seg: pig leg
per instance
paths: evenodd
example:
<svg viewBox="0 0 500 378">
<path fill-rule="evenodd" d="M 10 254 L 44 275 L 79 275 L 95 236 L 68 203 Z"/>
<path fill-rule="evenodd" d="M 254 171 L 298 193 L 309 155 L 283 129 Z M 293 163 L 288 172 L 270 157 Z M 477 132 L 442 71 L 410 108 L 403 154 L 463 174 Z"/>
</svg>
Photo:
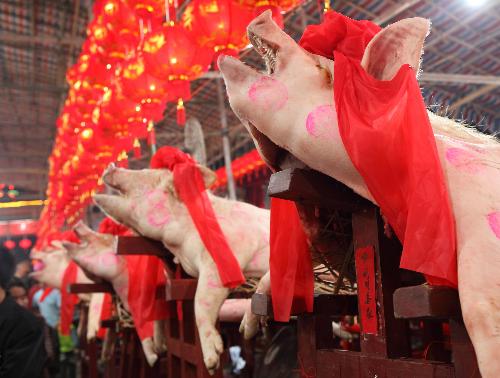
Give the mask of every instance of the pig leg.
<svg viewBox="0 0 500 378">
<path fill-rule="evenodd" d="M 256 335 L 259 330 L 259 323 L 264 322 L 264 319 L 261 319 L 261 317 L 252 313 L 251 308 L 251 303 L 249 303 L 239 328 L 240 333 L 243 333 L 245 339 L 251 339 Z M 270 272 L 268 271 L 260 280 L 257 286 L 256 293 L 269 294 L 270 292 Z"/>
<path fill-rule="evenodd" d="M 195 307 L 194 307 L 196 323 L 198 328 L 199 336 L 205 364 L 211 376 L 218 367 L 220 360 L 219 356 L 223 351 L 223 344 L 221 336 L 215 327 L 220 309 L 229 292 L 227 288 L 223 287 L 220 281 L 216 267 L 213 263 L 201 267 L 199 275 L 197 288 L 194 301 Z"/>
<path fill-rule="evenodd" d="M 154 329 L 153 338 L 155 351 L 159 354 L 163 353 L 167 350 L 166 346 L 165 331 L 165 325 L 164 320 L 155 320 L 154 323 Z"/>
<path fill-rule="evenodd" d="M 475 350 L 481 375 L 485 378 L 495 378 L 500 376 L 500 253 L 500 243 L 494 241 L 488 242 L 483 234 L 481 238 L 469 239 L 458 251 L 458 271 L 459 291 L 463 317 L 465 325 L 469 334 Z"/>
</svg>

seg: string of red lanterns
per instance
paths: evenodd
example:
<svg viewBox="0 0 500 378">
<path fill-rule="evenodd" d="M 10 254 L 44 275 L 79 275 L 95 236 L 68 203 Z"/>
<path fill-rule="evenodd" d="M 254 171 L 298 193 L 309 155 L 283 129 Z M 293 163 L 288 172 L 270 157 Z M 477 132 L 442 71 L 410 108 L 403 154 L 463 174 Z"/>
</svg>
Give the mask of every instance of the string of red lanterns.
<svg viewBox="0 0 500 378">
<path fill-rule="evenodd" d="M 67 70 L 68 95 L 57 121 L 57 133 L 52 153 L 49 159 L 49 179 L 46 193 L 48 201 L 41 214 L 36 248 L 44 247 L 63 227 L 73 225 L 81 218 L 94 193 L 102 188 L 102 183 L 99 178 L 107 165 L 113 161 L 126 167 L 130 150 L 138 158 L 141 154 L 141 139 L 147 139 L 148 144 L 155 145 L 154 122 L 162 119 L 167 102 L 174 102 L 177 108 L 177 123 L 182 126 L 185 122 L 185 103 L 191 99 L 190 82 L 197 79 L 207 71 L 216 56 L 222 53 L 236 56 L 248 43 L 245 27 L 255 14 L 270 6 L 278 19 L 282 12 L 298 4 L 301 0 L 193 0 L 184 10 L 182 16 L 177 13 L 182 0 L 96 0 L 93 9 L 94 18 L 87 26 L 87 37 L 77 62 Z"/>
</svg>

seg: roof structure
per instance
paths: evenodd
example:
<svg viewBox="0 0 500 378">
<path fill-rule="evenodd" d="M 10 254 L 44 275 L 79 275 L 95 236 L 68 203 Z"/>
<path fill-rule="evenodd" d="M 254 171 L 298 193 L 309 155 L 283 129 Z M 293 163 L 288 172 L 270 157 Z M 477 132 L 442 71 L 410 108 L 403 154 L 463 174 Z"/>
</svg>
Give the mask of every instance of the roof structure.
<svg viewBox="0 0 500 378">
<path fill-rule="evenodd" d="M 67 92 L 65 77 L 66 70 L 75 62 L 85 37 L 86 24 L 92 19 L 92 0 L 5 0 L 0 3 L 0 183 L 13 184 L 20 193 L 19 199 L 44 199 L 48 168 L 47 160 L 53 144 L 56 129 L 55 122 Z M 419 16 L 431 19 L 432 29 L 425 46 L 420 80 L 423 94 L 429 107 L 438 112 L 473 125 L 488 133 L 498 133 L 500 129 L 500 2 L 493 0 L 485 1 L 481 6 L 472 6 L 469 0 L 410 0 L 402 1 L 384 0 L 336 1 L 331 3 L 333 9 L 355 19 L 370 19 L 383 26 L 404 18 Z M 219 86 L 223 84 L 217 72 L 210 72 L 192 84 L 193 99 L 186 106 L 187 114 L 200 120 L 204 129 L 208 160 L 213 169 L 223 164 L 221 109 L 226 113 L 233 158 L 254 147 L 248 134 L 233 114 L 225 98 L 222 107 L 218 94 Z M 322 4 L 314 0 L 310 0 L 285 16 L 285 30 L 297 40 L 307 25 L 321 22 Z M 164 119 L 156 125 L 158 145 L 183 146 L 184 131 L 176 125 L 174 105 L 168 105 Z M 37 217 L 40 207 L 0 210 L 0 220 Z M 243 60 L 255 67 L 262 67 L 262 60 L 252 49 L 242 51 Z M 132 162 L 131 167 L 146 167 L 150 154 L 145 150 L 142 158 Z"/>
</svg>

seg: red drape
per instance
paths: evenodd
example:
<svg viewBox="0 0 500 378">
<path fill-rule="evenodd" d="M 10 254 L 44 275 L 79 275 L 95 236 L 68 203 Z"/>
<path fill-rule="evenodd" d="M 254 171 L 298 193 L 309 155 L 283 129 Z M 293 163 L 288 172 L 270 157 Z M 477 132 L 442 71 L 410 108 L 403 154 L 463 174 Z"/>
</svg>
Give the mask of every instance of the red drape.
<svg viewBox="0 0 500 378">
<path fill-rule="evenodd" d="M 313 299 L 314 281 L 312 263 L 306 234 L 305 234 L 294 202 L 280 199 L 272 198 L 271 203 L 270 248 L 270 264 L 271 286 L 274 319 L 278 321 L 288 321 L 291 311 L 298 313 L 313 310 Z"/>
<path fill-rule="evenodd" d="M 221 229 L 207 194 L 203 178 L 194 160 L 186 154 L 175 148 L 166 146 L 159 149 L 151 161 L 151 168 L 166 168 L 173 172 L 175 189 L 181 199 L 186 206 L 199 234 L 202 241 L 216 264 L 222 282 L 225 287 L 233 288 L 243 284 L 245 280 L 238 262 L 233 253 Z"/>
<path fill-rule="evenodd" d="M 457 287 L 457 273 L 455 227 L 451 206 L 431 126 L 414 72 L 409 65 L 403 65 L 391 81 L 378 81 L 363 70 L 360 63 L 366 45 L 379 27 L 367 21 L 359 22 L 334 13 L 327 16 L 323 25 L 307 28 L 300 43 L 306 49 L 334 60 L 334 98 L 342 140 L 353 163 L 362 176 L 369 190 L 403 244 L 401 267 L 423 273 L 431 284 L 442 284 Z M 342 39 L 327 36 L 342 35 Z"/>
<path fill-rule="evenodd" d="M 69 335 L 71 330 L 71 325 L 73 318 L 74 310 L 75 306 L 78 302 L 78 296 L 74 294 L 70 294 L 68 291 L 68 285 L 72 284 L 76 282 L 78 270 L 78 266 L 72 260 L 64 272 L 61 291 L 61 306 L 60 327 L 60 331 L 62 335 Z"/>
</svg>

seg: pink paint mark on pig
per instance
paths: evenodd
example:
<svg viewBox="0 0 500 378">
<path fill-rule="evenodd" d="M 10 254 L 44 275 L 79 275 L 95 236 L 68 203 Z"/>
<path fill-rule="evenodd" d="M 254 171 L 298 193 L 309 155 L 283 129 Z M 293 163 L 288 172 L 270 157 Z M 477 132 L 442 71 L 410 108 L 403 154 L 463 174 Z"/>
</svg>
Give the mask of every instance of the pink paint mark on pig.
<svg viewBox="0 0 500 378">
<path fill-rule="evenodd" d="M 167 208 L 166 204 L 167 202 L 166 193 L 162 192 L 158 190 L 152 190 L 146 194 L 146 198 L 150 208 L 148 214 L 148 221 L 151 226 L 157 227 L 161 227 L 168 223 L 170 219 L 170 215 Z"/>
<path fill-rule="evenodd" d="M 329 139 L 335 139 L 335 132 L 334 127 L 336 127 L 336 111 L 332 105 L 320 105 L 308 114 L 306 121 L 306 129 L 309 134 L 314 137 L 323 137 Z"/>
<path fill-rule="evenodd" d="M 487 215 L 489 225 L 492 231 L 499 240 L 500 238 L 500 211 L 494 211 L 496 212 L 492 212 Z"/>
<path fill-rule="evenodd" d="M 217 288 L 221 288 L 223 286 L 220 283 L 212 279 L 209 279 L 207 283 L 207 287 L 213 289 Z"/>
<path fill-rule="evenodd" d="M 449 163 L 458 169 L 468 173 L 474 174 L 479 172 L 484 169 L 484 166 L 478 162 L 477 156 L 472 152 L 468 150 L 460 148 L 453 147 L 446 150 L 446 158 Z"/>
<path fill-rule="evenodd" d="M 250 100 L 262 109 L 268 111 L 276 111 L 281 109 L 288 101 L 288 92 L 286 86 L 281 82 L 271 77 L 263 76 L 252 84 L 248 92 Z"/>
<path fill-rule="evenodd" d="M 100 258 L 100 263 L 104 266 L 111 267 L 109 266 L 114 266 L 118 264 L 118 257 L 114 254 L 110 252 L 104 254 L 102 254 Z"/>
</svg>

